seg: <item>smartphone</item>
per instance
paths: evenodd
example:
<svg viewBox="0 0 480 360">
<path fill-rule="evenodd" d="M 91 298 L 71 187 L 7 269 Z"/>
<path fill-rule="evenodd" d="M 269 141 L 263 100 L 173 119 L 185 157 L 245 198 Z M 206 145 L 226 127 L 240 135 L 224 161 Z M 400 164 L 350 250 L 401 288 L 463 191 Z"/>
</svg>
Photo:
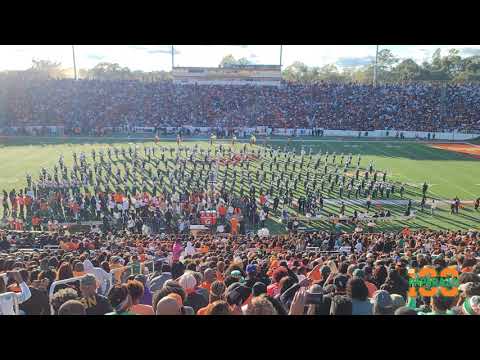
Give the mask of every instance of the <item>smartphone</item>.
<svg viewBox="0 0 480 360">
<path fill-rule="evenodd" d="M 307 305 L 314 304 L 312 305 L 322 304 L 323 298 L 323 294 L 315 293 L 311 293 L 307 292 L 306 295 L 305 300 L 305 304 Z"/>
</svg>

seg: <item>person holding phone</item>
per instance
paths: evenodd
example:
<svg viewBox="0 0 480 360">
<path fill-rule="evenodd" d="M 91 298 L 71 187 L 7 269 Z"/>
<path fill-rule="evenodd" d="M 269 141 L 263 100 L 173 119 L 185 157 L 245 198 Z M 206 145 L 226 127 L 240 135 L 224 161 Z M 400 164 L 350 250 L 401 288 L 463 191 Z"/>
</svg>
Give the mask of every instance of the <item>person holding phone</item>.
<svg viewBox="0 0 480 360">
<path fill-rule="evenodd" d="M 18 304 L 21 304 L 26 301 L 31 297 L 31 293 L 29 288 L 21 276 L 19 271 L 13 270 L 15 271 L 9 271 L 5 274 L 0 274 L 0 294 L 6 293 L 8 283 L 9 284 L 16 283 L 20 289 L 20 293 L 14 293 L 17 298 Z M 3 306 L 3 304 L 0 304 L 0 315 L 14 315 L 13 308 L 8 308 Z"/>
</svg>

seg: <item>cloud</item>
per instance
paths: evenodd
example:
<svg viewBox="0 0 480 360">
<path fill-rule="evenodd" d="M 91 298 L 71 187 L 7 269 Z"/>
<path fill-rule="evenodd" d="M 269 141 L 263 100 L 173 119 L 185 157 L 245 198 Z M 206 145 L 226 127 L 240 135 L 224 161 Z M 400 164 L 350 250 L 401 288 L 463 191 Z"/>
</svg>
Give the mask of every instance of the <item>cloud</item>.
<svg viewBox="0 0 480 360">
<path fill-rule="evenodd" d="M 171 54 L 171 48 L 168 50 L 161 49 L 157 49 L 147 50 L 148 55 L 149 54 Z M 174 48 L 174 54 L 177 55 L 181 53 L 181 52 Z"/>
<path fill-rule="evenodd" d="M 156 45 L 152 46 L 136 45 L 130 45 L 129 48 L 135 50 L 143 52 L 147 54 L 171 54 L 171 45 Z M 174 46 L 174 54 L 180 54 L 180 50 L 179 52 Z"/>
<path fill-rule="evenodd" d="M 465 47 L 467 48 L 463 48 L 459 49 L 462 55 L 467 56 L 469 56 L 480 55 L 480 48 Z"/>
<path fill-rule="evenodd" d="M 88 53 L 87 58 L 93 60 L 98 60 L 96 61 L 104 59 L 104 56 L 103 55 L 95 54 L 89 54 Z"/>
<path fill-rule="evenodd" d="M 335 64 L 341 67 L 353 67 L 366 65 L 371 63 L 374 62 L 375 58 L 374 56 L 366 56 L 362 57 L 339 57 Z"/>
</svg>

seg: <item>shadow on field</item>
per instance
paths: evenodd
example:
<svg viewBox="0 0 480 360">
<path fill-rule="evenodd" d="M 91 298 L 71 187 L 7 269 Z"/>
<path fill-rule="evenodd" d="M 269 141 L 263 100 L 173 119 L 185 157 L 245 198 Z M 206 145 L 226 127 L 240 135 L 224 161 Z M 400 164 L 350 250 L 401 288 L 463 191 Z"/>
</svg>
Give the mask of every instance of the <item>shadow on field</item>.
<svg viewBox="0 0 480 360">
<path fill-rule="evenodd" d="M 298 155 L 303 147 L 308 155 L 310 147 L 313 154 L 317 154 L 321 150 L 323 155 L 328 151 L 330 155 L 334 152 L 338 155 L 342 153 L 347 154 L 352 153 L 354 156 L 360 154 L 363 156 L 374 156 L 392 158 L 403 158 L 413 160 L 464 161 L 478 161 L 480 160 L 467 155 L 439 149 L 431 148 L 426 144 L 409 141 L 381 141 L 358 141 L 352 140 L 324 141 L 320 140 L 316 141 L 306 141 L 300 140 L 291 142 L 289 146 L 286 139 L 283 143 L 274 141 L 265 143 L 262 141 L 257 142 L 257 145 L 270 147 L 283 150 L 285 146 L 290 149 L 294 148 Z"/>
</svg>

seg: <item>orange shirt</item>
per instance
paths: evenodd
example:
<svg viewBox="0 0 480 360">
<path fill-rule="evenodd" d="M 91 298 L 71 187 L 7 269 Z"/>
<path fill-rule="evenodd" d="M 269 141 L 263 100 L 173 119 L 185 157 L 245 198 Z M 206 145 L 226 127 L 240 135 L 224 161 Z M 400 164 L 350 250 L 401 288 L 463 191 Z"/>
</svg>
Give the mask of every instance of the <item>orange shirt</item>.
<svg viewBox="0 0 480 360">
<path fill-rule="evenodd" d="M 220 206 L 219 208 L 219 212 L 220 216 L 225 216 L 227 211 L 227 210 L 224 206 Z"/>
<path fill-rule="evenodd" d="M 210 304 L 198 310 L 196 315 L 206 315 L 206 311 L 207 311 L 210 305 Z"/>
<path fill-rule="evenodd" d="M 238 221 L 234 216 L 230 221 L 231 223 L 231 232 L 232 234 L 236 234 L 237 233 Z"/>
<path fill-rule="evenodd" d="M 307 277 L 311 279 L 315 282 L 320 281 L 321 279 L 320 267 L 317 267 L 309 273 Z"/>
<path fill-rule="evenodd" d="M 122 194 L 118 193 L 116 193 L 114 197 L 116 203 L 123 203 L 123 198 Z"/>
<path fill-rule="evenodd" d="M 30 196 L 26 196 L 24 202 L 26 206 L 28 206 L 32 204 L 32 198 Z"/>
<path fill-rule="evenodd" d="M 364 281 L 368 289 L 368 296 L 369 298 L 373 298 L 374 294 L 377 290 L 377 288 L 373 283 L 366 281 Z"/>
<path fill-rule="evenodd" d="M 199 286 L 202 288 L 207 289 L 210 293 L 211 283 L 209 283 L 205 281 Z"/>
<path fill-rule="evenodd" d="M 152 306 L 141 304 L 136 304 L 138 305 L 133 305 L 130 309 L 130 311 L 138 315 L 154 315 L 153 309 Z"/>
</svg>

